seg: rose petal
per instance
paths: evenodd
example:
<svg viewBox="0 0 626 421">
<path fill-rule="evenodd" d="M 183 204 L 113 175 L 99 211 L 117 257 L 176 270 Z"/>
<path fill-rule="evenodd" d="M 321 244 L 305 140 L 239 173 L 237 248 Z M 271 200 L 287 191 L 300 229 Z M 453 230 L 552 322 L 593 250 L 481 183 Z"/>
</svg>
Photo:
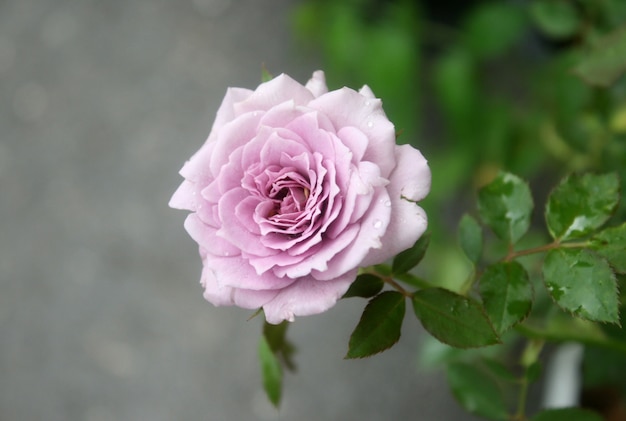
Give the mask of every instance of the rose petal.
<svg viewBox="0 0 626 421">
<path fill-rule="evenodd" d="M 204 249 L 214 255 L 219 256 L 236 256 L 240 254 L 240 249 L 232 245 L 232 244 L 217 236 L 217 230 L 214 228 L 202 222 L 196 214 L 190 214 L 186 219 L 184 223 L 185 228 L 191 237 L 193 239 Z"/>
<path fill-rule="evenodd" d="M 305 86 L 309 90 L 310 90 L 314 97 L 318 97 L 328 92 L 328 89 L 326 83 L 324 72 L 318 70 L 313 73 L 312 77 Z"/>
<path fill-rule="evenodd" d="M 224 239 L 232 244 L 243 252 L 257 256 L 266 256 L 278 253 L 277 252 L 264 246 L 260 242 L 260 237 L 249 230 L 240 220 L 235 214 L 234 211 L 239 203 L 249 197 L 249 193 L 245 190 L 240 188 L 226 192 L 219 202 L 219 216 L 222 224 L 220 228 L 217 232 L 218 236 Z"/>
<path fill-rule="evenodd" d="M 242 88 L 230 87 L 227 90 L 224 98 L 216 114 L 212 129 L 212 134 L 217 133 L 225 123 L 233 120 L 237 115 L 234 109 L 234 104 L 243 101 L 250 96 L 254 92 L 251 90 Z M 212 140 L 210 136 L 208 140 Z"/>
<path fill-rule="evenodd" d="M 372 199 L 370 207 L 368 211 L 359 221 L 359 233 L 353 242 L 329 261 L 327 270 L 321 271 L 313 271 L 312 274 L 316 279 L 323 280 L 330 280 L 342 275 L 353 268 L 363 266 L 361 263 L 368 254 L 372 248 L 381 248 L 381 239 L 389 223 L 391 214 L 391 210 L 385 203 L 390 199 L 385 189 L 380 189 Z"/>
<path fill-rule="evenodd" d="M 203 296 L 208 301 L 217 306 L 225 306 L 236 305 L 243 308 L 252 309 L 260 308 L 265 304 L 275 298 L 278 293 L 278 290 L 250 290 L 230 287 L 217 282 L 214 272 L 207 265 L 203 269 L 201 281 L 204 288 Z"/>
<path fill-rule="evenodd" d="M 309 277 L 300 279 L 289 287 L 280 290 L 276 297 L 263 306 L 264 312 L 268 323 L 278 324 L 285 320 L 294 322 L 295 316 L 304 316 L 321 313 L 334 306 L 337 301 L 342 297 L 356 277 L 357 270 L 353 270 L 335 279 L 331 282 L 319 281 Z"/>
<path fill-rule="evenodd" d="M 193 183 L 187 180 L 184 180 L 175 192 L 171 198 L 168 204 L 171 208 L 180 209 L 195 211 L 199 203 L 198 196 L 199 196 L 196 183 Z"/>
<path fill-rule="evenodd" d="M 257 110 L 267 110 L 286 101 L 293 100 L 296 105 L 305 105 L 314 98 L 313 94 L 305 87 L 287 75 L 281 74 L 273 79 L 260 85 L 253 93 L 244 100 L 233 105 L 236 115 Z"/>
<path fill-rule="evenodd" d="M 395 130 L 393 125 L 387 118 L 383 112 L 381 102 L 370 99 L 349 88 L 342 88 L 319 97 L 309 103 L 309 107 L 319 110 L 329 117 L 336 127 L 354 126 L 363 132 L 369 139 L 368 147 L 362 159 L 377 163 L 381 169 L 382 175 L 386 177 L 393 170 L 395 163 L 394 151 L 395 147 Z"/>
<path fill-rule="evenodd" d="M 232 153 L 249 142 L 254 138 L 256 134 L 260 116 L 256 116 L 252 113 L 248 113 L 240 116 L 234 120 L 223 125 L 216 137 L 210 159 L 204 162 L 204 165 L 209 165 L 210 170 L 212 175 L 217 175 L 225 164 L 227 164 Z"/>
<path fill-rule="evenodd" d="M 218 284 L 231 287 L 258 291 L 261 290 L 273 290 L 280 289 L 292 284 L 296 280 L 285 277 L 280 278 L 270 271 L 260 274 L 248 263 L 247 259 L 240 256 L 228 257 L 220 257 L 207 254 L 205 265 L 210 267 L 214 273 L 215 279 Z"/>
<path fill-rule="evenodd" d="M 401 145 L 396 147 L 396 167 L 390 177 L 390 185 L 388 190 L 394 194 L 398 193 L 409 200 L 416 201 L 424 199 L 427 195 L 430 189 L 431 183 L 431 172 L 426 160 L 421 153 L 421 152 L 408 145 Z"/>
<path fill-rule="evenodd" d="M 421 200 L 428 192 L 431 178 L 431 174 L 426 161 L 420 152 L 406 145 L 396 149 L 397 166 L 391 176 L 390 183 L 387 189 L 390 196 L 391 219 L 384 236 L 381 239 L 382 245 L 380 249 L 372 250 L 363 261 L 364 266 L 381 263 L 402 251 L 412 246 L 427 228 L 427 218 L 423 209 L 410 200 Z"/>
</svg>

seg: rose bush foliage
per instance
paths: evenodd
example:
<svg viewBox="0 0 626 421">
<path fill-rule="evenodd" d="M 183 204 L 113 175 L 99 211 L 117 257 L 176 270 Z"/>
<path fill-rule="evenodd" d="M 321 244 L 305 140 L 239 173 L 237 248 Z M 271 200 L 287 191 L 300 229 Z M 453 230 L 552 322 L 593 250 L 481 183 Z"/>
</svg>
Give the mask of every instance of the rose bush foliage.
<svg viewBox="0 0 626 421">
<path fill-rule="evenodd" d="M 301 316 L 319 313 L 331 308 L 355 279 L 359 267 L 381 263 L 412 245 L 427 228 L 425 212 L 415 203 L 426 196 L 430 187 L 431 174 L 426 160 L 419 151 L 408 145 L 397 146 L 395 128 L 383 111 L 381 102 L 366 85 L 358 91 L 348 88 L 328 92 L 323 72 L 317 70 L 305 86 L 283 74 L 262 84 L 255 90 L 229 88 L 219 109 L 207 141 L 179 172 L 185 179 L 170 201 L 170 206 L 191 211 L 185 222 L 185 229 L 198 244 L 203 264 L 201 279 L 205 298 L 215 305 L 234 305 L 250 309 L 263 308 L 267 322 L 275 324 Z"/>
</svg>

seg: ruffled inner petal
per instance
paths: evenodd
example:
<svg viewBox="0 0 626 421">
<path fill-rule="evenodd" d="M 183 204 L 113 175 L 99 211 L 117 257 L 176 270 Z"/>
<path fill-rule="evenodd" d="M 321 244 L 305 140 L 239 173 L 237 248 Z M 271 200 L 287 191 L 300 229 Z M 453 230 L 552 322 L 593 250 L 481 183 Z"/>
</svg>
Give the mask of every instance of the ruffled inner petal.
<svg viewBox="0 0 626 421">
<path fill-rule="evenodd" d="M 262 245 L 257 234 L 248 229 L 247 224 L 242 222 L 243 216 L 237 215 L 234 211 L 240 203 L 249 198 L 250 194 L 244 188 L 239 188 L 225 193 L 220 200 L 218 207 L 221 224 L 219 229 L 216 234 L 247 254 L 258 256 L 267 256 L 278 253 L 277 252 Z M 247 210 L 249 211 L 252 207 L 247 208 L 240 208 L 240 212 Z"/>
</svg>

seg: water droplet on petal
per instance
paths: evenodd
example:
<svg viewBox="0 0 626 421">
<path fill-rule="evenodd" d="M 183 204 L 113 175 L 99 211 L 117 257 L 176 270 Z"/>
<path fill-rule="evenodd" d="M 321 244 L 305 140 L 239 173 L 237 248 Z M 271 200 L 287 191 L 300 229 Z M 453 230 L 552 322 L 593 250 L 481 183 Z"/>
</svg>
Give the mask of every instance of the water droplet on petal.
<svg viewBox="0 0 626 421">
<path fill-rule="evenodd" d="M 382 227 L 383 224 L 381 220 L 376 219 L 374 222 L 374 228 L 378 229 Z"/>
<path fill-rule="evenodd" d="M 368 100 L 364 102 L 365 106 L 369 106 L 371 105 L 371 101 Z"/>
<path fill-rule="evenodd" d="M 367 122 L 367 126 L 368 128 L 372 128 L 373 127 L 373 123 L 371 120 Z"/>
<path fill-rule="evenodd" d="M 391 202 L 389 200 L 385 200 L 387 201 L 384 201 L 384 206 L 389 207 L 391 207 Z"/>
</svg>

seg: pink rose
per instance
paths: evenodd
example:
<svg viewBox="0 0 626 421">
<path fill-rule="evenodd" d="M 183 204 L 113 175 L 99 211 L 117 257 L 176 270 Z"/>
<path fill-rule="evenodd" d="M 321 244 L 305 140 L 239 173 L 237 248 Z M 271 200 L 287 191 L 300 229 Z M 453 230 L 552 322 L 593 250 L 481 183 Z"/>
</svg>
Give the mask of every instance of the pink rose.
<svg viewBox="0 0 626 421">
<path fill-rule="evenodd" d="M 201 279 L 205 298 L 215 305 L 235 305 L 249 309 L 263 308 L 267 322 L 276 324 L 295 317 L 320 313 L 332 307 L 355 279 L 358 268 L 381 263 L 410 246 L 422 235 L 427 225 L 426 214 L 415 202 L 424 198 L 429 191 L 431 175 L 427 162 L 419 151 L 407 145 L 396 146 L 394 126 L 384 114 L 380 101 L 366 85 L 359 92 L 346 88 L 328 92 L 323 72 L 316 71 L 305 87 L 284 74 L 262 84 L 255 91 L 239 88 L 228 88 L 207 141 L 179 172 L 185 179 L 170 201 L 170 207 L 191 210 L 184 227 L 199 246 L 203 264 Z"/>
</svg>

